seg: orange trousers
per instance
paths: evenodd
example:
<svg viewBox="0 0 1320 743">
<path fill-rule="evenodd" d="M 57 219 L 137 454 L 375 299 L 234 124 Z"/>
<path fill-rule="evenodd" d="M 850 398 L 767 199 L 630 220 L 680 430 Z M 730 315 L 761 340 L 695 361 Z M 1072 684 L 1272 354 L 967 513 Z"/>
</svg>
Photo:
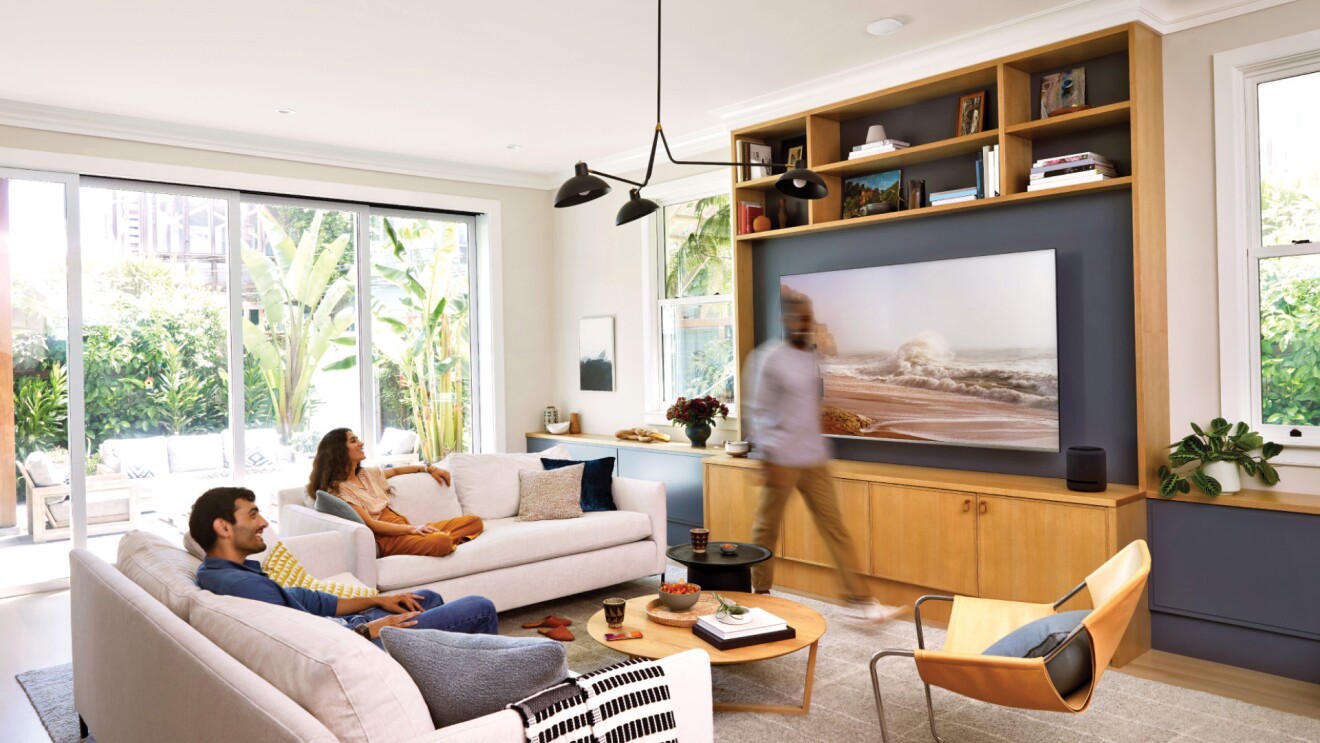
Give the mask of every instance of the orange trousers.
<svg viewBox="0 0 1320 743">
<path fill-rule="evenodd" d="M 424 535 L 404 535 L 396 536 L 376 535 L 376 539 L 381 551 L 382 556 L 399 555 L 414 555 L 443 557 L 453 552 L 458 545 L 475 538 L 483 532 L 484 525 L 480 517 L 473 515 L 465 515 L 452 519 L 429 523 L 440 531 Z M 409 521 L 389 508 L 385 508 L 379 519 L 388 523 L 408 525 Z"/>
</svg>

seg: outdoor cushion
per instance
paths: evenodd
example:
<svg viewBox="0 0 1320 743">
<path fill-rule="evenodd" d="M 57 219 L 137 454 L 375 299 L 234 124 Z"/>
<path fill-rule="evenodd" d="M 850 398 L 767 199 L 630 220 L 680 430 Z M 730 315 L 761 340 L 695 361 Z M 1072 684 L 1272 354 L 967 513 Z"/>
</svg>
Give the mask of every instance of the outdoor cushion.
<svg viewBox="0 0 1320 743">
<path fill-rule="evenodd" d="M 417 452 L 418 435 L 414 432 L 387 426 L 383 431 L 377 447 L 377 456 L 393 456 L 411 454 Z"/>
<path fill-rule="evenodd" d="M 167 439 L 166 445 L 170 472 L 188 472 L 223 469 L 225 466 L 220 433 L 173 436 Z"/>
<path fill-rule="evenodd" d="M 165 436 L 107 440 L 102 445 L 102 449 L 110 449 L 112 458 L 118 463 L 118 471 L 134 479 L 161 477 L 169 474 L 169 461 Z"/>
<path fill-rule="evenodd" d="M 504 709 L 508 705 L 561 681 L 568 676 L 566 649 L 561 643 L 539 637 L 508 637 L 427 630 L 384 628 L 380 634 L 386 651 L 408 671 L 422 693 L 436 728 L 456 724 Z"/>
<path fill-rule="evenodd" d="M 585 466 L 579 463 L 573 466 L 538 471 L 530 469 L 519 471 L 520 497 L 518 516 L 519 521 L 532 521 L 579 518 L 584 514 L 580 504 L 582 475 Z"/>
<path fill-rule="evenodd" d="M 307 710 L 331 731 L 337 740 L 357 743 L 419 740 L 435 731 L 426 704 L 414 682 L 400 665 L 379 648 L 333 620 L 279 605 L 201 591 L 193 596 L 191 623 L 200 633 Z"/>
<path fill-rule="evenodd" d="M 1075 629 L 1090 612 L 1086 610 L 1077 610 L 1050 615 L 1026 624 L 997 641 L 984 651 L 983 655 L 1029 658 L 1047 657 Z M 1091 676 L 1091 651 L 1088 633 L 1084 631 L 1047 665 L 1047 670 L 1060 696 L 1066 696 L 1087 682 Z"/>
<path fill-rule="evenodd" d="M 581 464 L 585 465 L 581 486 L 580 504 L 583 511 L 596 511 L 617 510 L 612 495 L 612 486 L 615 457 L 605 457 L 581 462 L 574 460 L 542 459 L 543 466 L 547 470 Z"/>
<path fill-rule="evenodd" d="M 139 530 L 133 530 L 124 535 L 118 543 L 117 567 L 127 577 L 185 621 L 189 621 L 190 598 L 201 590 L 195 583 L 196 570 L 201 561 L 159 536 Z"/>
<path fill-rule="evenodd" d="M 455 552 L 442 558 L 400 555 L 377 559 L 377 587 L 383 592 L 424 585 L 433 582 L 576 554 L 649 539 L 652 532 L 650 517 L 643 513 L 627 511 L 585 513 L 581 518 L 525 522 L 510 518 L 484 521 L 485 532 L 473 541 L 460 545 Z"/>
<path fill-rule="evenodd" d="M 440 465 L 451 472 L 453 482 L 463 513 L 477 515 L 486 520 L 511 517 L 518 513 L 519 493 L 518 471 L 525 469 L 542 470 L 541 458 L 567 459 L 569 454 L 565 446 L 559 445 L 540 453 L 518 454 L 477 454 L 455 453 L 449 455 Z"/>
<path fill-rule="evenodd" d="M 49 453 L 42 451 L 33 451 L 26 458 L 24 465 L 35 486 L 53 486 L 70 484 L 70 469 L 67 462 L 55 462 Z"/>
</svg>

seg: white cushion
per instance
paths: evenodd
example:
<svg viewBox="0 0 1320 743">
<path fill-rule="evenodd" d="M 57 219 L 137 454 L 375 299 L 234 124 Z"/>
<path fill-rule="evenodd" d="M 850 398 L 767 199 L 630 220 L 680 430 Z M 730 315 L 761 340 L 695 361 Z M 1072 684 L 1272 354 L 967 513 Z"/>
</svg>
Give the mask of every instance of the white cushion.
<svg viewBox="0 0 1320 743">
<path fill-rule="evenodd" d="M 170 472 L 188 472 L 225 469 L 225 462 L 220 434 L 197 434 L 198 435 L 169 436 L 166 445 Z"/>
<path fill-rule="evenodd" d="M 409 473 L 392 477 L 387 480 L 393 491 L 390 501 L 390 507 L 414 524 L 426 523 L 460 517 L 463 512 L 453 486 L 442 486 L 428 473 Z"/>
<path fill-rule="evenodd" d="M 477 454 L 455 453 L 449 455 L 440 465 L 451 472 L 452 479 L 463 514 L 476 515 L 488 520 L 509 517 L 517 514 L 519 505 L 519 483 L 518 472 L 523 469 L 543 469 L 540 459 L 545 458 L 570 459 L 569 453 L 565 446 L 559 445 L 542 452 L 511 454 Z"/>
<path fill-rule="evenodd" d="M 189 620 L 190 598 L 201 591 L 195 583 L 196 570 L 201 560 L 172 545 L 162 537 L 143 531 L 135 530 L 123 535 L 118 546 L 117 568 L 127 577 L 185 621 Z"/>
<path fill-rule="evenodd" d="M 118 463 L 117 471 L 122 473 L 133 479 L 162 477 L 170 473 L 166 440 L 164 436 L 110 440 L 103 443 L 101 448 L 110 450 L 112 459 Z"/>
<path fill-rule="evenodd" d="M 67 460 L 63 462 L 55 462 L 49 453 L 42 451 L 33 451 L 26 458 L 24 465 L 33 482 L 33 486 L 47 486 L 64 485 L 69 483 L 70 471 Z"/>
<path fill-rule="evenodd" d="M 417 452 L 418 437 L 415 432 L 390 427 L 386 427 L 383 431 L 377 447 L 377 456 L 392 456 L 410 454 Z"/>
<path fill-rule="evenodd" d="M 261 429 L 244 429 L 244 448 L 246 455 L 246 466 L 251 467 L 268 466 L 281 460 L 281 455 L 285 448 L 280 443 L 278 434 L 274 428 L 265 428 Z M 225 467 L 233 467 L 232 436 L 230 429 L 226 429 L 221 433 L 222 441 L 222 454 Z"/>
<path fill-rule="evenodd" d="M 420 586 L 438 581 L 546 560 L 561 556 L 585 553 L 613 546 L 649 539 L 652 533 L 650 517 L 640 511 L 585 512 L 581 518 L 523 522 L 515 517 L 485 521 L 485 531 L 473 541 L 460 545 L 454 553 L 443 558 L 401 555 L 384 557 L 377 560 L 377 587 L 383 592 Z"/>
<path fill-rule="evenodd" d="M 423 696 L 403 668 L 383 651 L 333 620 L 286 607 L 237 597 L 200 592 L 193 597 L 190 623 L 203 635 L 311 713 L 340 741 L 393 743 L 421 738 L 434 730 Z"/>
</svg>

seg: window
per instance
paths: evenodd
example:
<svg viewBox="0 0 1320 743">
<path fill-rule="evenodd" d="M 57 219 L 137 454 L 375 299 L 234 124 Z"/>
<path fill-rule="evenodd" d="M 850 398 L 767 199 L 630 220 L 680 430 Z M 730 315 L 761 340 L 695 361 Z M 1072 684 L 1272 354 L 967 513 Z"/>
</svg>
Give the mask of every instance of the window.
<svg viewBox="0 0 1320 743">
<path fill-rule="evenodd" d="M 1320 301 L 1320 142 L 1314 136 L 1314 123 L 1320 115 L 1320 35 L 1310 34 L 1215 56 L 1219 179 L 1222 395 L 1225 417 L 1246 420 L 1268 439 L 1290 446 L 1278 460 L 1280 464 L 1320 464 Z"/>
</svg>

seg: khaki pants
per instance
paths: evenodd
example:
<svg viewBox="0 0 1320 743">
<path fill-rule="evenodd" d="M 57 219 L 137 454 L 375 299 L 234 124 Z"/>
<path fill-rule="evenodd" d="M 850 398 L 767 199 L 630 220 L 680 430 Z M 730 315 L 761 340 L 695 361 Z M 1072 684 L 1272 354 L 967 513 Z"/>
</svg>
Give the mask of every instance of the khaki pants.
<svg viewBox="0 0 1320 743">
<path fill-rule="evenodd" d="M 809 467 L 786 467 L 764 462 L 765 484 L 761 490 L 752 533 L 752 541 L 773 551 L 781 531 L 783 515 L 788 499 L 795 488 L 800 491 L 808 511 L 812 514 L 839 573 L 847 599 L 861 599 L 869 595 L 855 561 L 851 538 L 843 521 L 832 479 L 825 465 Z M 752 565 L 752 587 L 758 591 L 769 591 L 773 582 L 773 559 Z"/>
</svg>

